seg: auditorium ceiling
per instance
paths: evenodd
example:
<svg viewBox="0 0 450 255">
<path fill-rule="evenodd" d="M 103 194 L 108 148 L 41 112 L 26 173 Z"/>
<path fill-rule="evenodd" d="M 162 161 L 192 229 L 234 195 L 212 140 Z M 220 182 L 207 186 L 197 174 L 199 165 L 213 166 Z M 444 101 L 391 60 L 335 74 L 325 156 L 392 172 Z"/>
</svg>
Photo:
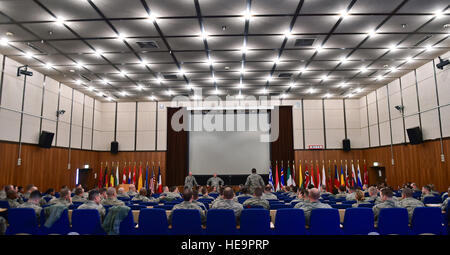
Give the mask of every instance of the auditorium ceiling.
<svg viewBox="0 0 450 255">
<path fill-rule="evenodd" d="M 359 98 L 450 50 L 450 4 L 447 0 L 239 0 L 4 0 L 0 4 L 0 53 L 97 99 L 119 101 L 153 100 L 164 101 L 180 95 L 191 97 L 196 89 L 201 89 L 204 97 L 214 95 L 242 98 L 246 96 L 280 96 L 288 99 L 311 98 Z"/>
</svg>

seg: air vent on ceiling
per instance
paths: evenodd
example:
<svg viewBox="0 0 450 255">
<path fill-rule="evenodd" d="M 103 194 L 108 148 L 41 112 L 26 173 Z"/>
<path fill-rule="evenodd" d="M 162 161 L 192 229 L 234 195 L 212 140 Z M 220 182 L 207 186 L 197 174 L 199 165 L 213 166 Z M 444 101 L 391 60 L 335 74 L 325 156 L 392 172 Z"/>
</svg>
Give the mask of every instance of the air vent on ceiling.
<svg viewBox="0 0 450 255">
<path fill-rule="evenodd" d="M 141 48 L 151 49 L 155 49 L 159 48 L 158 43 L 157 45 L 156 41 L 139 41 L 141 42 L 136 42 L 139 46 Z"/>
<path fill-rule="evenodd" d="M 280 78 L 289 78 L 294 74 L 290 73 L 281 73 L 277 76 Z"/>
<path fill-rule="evenodd" d="M 177 79 L 177 75 L 171 74 L 163 74 L 164 79 Z"/>
<path fill-rule="evenodd" d="M 299 38 L 301 39 L 296 39 L 295 43 L 295 47 L 299 47 L 312 46 L 315 40 L 314 38 Z"/>
</svg>

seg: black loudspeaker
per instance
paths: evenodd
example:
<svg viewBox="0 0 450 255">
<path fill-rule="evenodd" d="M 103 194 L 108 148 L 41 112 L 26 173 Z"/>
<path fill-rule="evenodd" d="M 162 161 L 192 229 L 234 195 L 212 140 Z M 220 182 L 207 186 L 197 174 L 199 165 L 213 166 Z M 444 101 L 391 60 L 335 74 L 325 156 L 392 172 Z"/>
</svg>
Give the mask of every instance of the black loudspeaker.
<svg viewBox="0 0 450 255">
<path fill-rule="evenodd" d="M 408 138 L 409 138 L 411 144 L 419 144 L 423 142 L 422 132 L 421 131 L 419 127 L 415 127 L 413 128 L 407 129 Z"/>
<path fill-rule="evenodd" d="M 118 153 L 118 149 L 119 145 L 117 141 L 113 141 L 112 143 L 111 141 L 111 152 L 112 154 L 116 154 Z"/>
<path fill-rule="evenodd" d="M 342 142 L 343 146 L 343 150 L 346 151 L 350 151 L 351 147 L 350 146 L 350 140 L 348 139 L 343 139 Z"/>
<path fill-rule="evenodd" d="M 46 148 L 51 148 L 52 140 L 53 142 L 54 133 L 49 132 L 45 131 L 42 131 L 39 138 L 39 144 L 38 142 L 39 147 Z"/>
</svg>

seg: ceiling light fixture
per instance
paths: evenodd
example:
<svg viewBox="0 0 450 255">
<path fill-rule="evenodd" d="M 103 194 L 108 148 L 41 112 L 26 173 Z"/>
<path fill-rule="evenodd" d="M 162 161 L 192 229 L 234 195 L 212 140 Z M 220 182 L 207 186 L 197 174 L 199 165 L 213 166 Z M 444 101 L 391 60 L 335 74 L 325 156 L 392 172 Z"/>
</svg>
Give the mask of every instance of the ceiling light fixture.
<svg viewBox="0 0 450 255">
<path fill-rule="evenodd" d="M 97 96 L 102 97 L 103 95 L 103 93 L 102 92 L 99 92 L 98 91 Z"/>
<path fill-rule="evenodd" d="M 389 48 L 390 51 L 393 51 L 397 49 L 397 46 L 395 45 L 391 45 Z"/>
<path fill-rule="evenodd" d="M 245 69 L 246 68 L 242 67 L 239 72 L 242 74 L 246 73 L 245 72 Z"/>
<path fill-rule="evenodd" d="M 78 85 L 81 85 L 82 83 L 82 81 L 80 80 L 76 80 L 76 82 L 74 82 Z"/>
<path fill-rule="evenodd" d="M 364 73 L 365 71 L 366 73 L 367 69 L 366 67 L 362 67 L 358 70 L 360 70 L 360 72 Z"/>
<path fill-rule="evenodd" d="M 107 85 L 109 81 L 105 79 L 103 79 L 102 82 L 104 85 Z"/>
<path fill-rule="evenodd" d="M 156 80 L 157 83 L 161 84 L 162 83 L 162 79 L 159 77 L 157 77 Z"/>
<path fill-rule="evenodd" d="M 185 73 L 183 69 L 181 67 L 178 72 L 180 73 L 178 74 L 184 75 Z"/>
<path fill-rule="evenodd" d="M 120 75 L 124 77 L 128 74 L 127 73 L 123 71 L 120 71 Z"/>
<path fill-rule="evenodd" d="M 326 98 L 332 97 L 331 96 L 331 94 L 328 93 L 323 96 Z"/>
<path fill-rule="evenodd" d="M 122 36 L 124 35 L 118 34 L 117 38 L 118 40 L 125 41 L 126 37 Z"/>
<path fill-rule="evenodd" d="M 316 92 L 316 90 L 312 88 L 311 87 L 308 91 L 308 93 L 312 94 Z"/>
<path fill-rule="evenodd" d="M 347 10 L 342 10 L 339 14 L 342 19 L 346 18 L 349 14 L 348 14 Z"/>
<path fill-rule="evenodd" d="M 0 41 L 0 44 L 3 46 L 7 46 L 9 43 L 8 39 L 4 38 L 3 37 Z"/>
<path fill-rule="evenodd" d="M 284 37 L 286 38 L 290 38 L 292 35 L 290 30 L 288 30 L 284 33 Z"/>
<path fill-rule="evenodd" d="M 55 23 L 60 26 L 61 26 L 65 25 L 65 21 L 62 17 L 58 17 L 55 19 Z"/>
<path fill-rule="evenodd" d="M 267 94 L 267 92 L 266 88 L 263 88 L 261 92 L 261 93 L 266 94 Z"/>
<path fill-rule="evenodd" d="M 48 70 L 49 69 L 53 68 L 53 65 L 49 63 L 45 64 L 45 66 Z"/>
<path fill-rule="evenodd" d="M 156 21 L 157 16 L 152 12 L 148 15 L 147 19 L 148 21 L 154 23 L 152 22 Z"/>
<path fill-rule="evenodd" d="M 208 65 L 212 66 L 214 63 L 214 62 L 210 57 L 207 61 Z"/>
<path fill-rule="evenodd" d="M 345 63 L 347 61 L 346 57 L 342 57 L 340 60 L 341 63 Z"/>
<path fill-rule="evenodd" d="M 443 12 L 441 11 L 436 11 L 435 10 L 434 15 L 435 18 L 439 18 L 443 16 Z"/>
<path fill-rule="evenodd" d="M 96 50 L 94 53 L 97 57 L 101 57 L 103 53 L 101 50 Z"/>
<path fill-rule="evenodd" d="M 138 86 L 137 84 L 137 89 L 141 91 L 142 89 L 143 91 L 143 86 L 139 84 Z"/>
<path fill-rule="evenodd" d="M 123 91 L 121 92 L 120 93 L 121 96 L 126 96 L 128 94 L 124 91 Z"/>
<path fill-rule="evenodd" d="M 154 101 L 156 99 L 154 95 L 151 95 L 149 98 L 149 99 Z"/>
<path fill-rule="evenodd" d="M 407 57 L 405 60 L 407 61 L 405 62 L 409 62 L 413 60 L 413 58 L 411 57 Z"/>
<path fill-rule="evenodd" d="M 323 75 L 321 79 L 324 81 L 328 80 L 329 79 L 328 76 L 324 75 L 324 77 Z"/>
<path fill-rule="evenodd" d="M 433 49 L 433 46 L 432 45 L 428 45 L 425 47 L 426 51 L 429 51 Z"/>
<path fill-rule="evenodd" d="M 392 72 L 396 72 L 397 70 L 397 68 L 395 67 L 391 67 L 390 70 Z"/>
<path fill-rule="evenodd" d="M 270 75 L 268 75 L 266 79 L 266 81 L 270 81 L 268 82 L 272 81 L 272 76 Z"/>
<path fill-rule="evenodd" d="M 191 84 L 187 84 L 186 87 L 189 91 L 190 90 L 192 89 L 192 85 Z"/>
<path fill-rule="evenodd" d="M 295 82 L 291 81 L 289 84 L 289 88 L 293 88 L 295 86 Z"/>
<path fill-rule="evenodd" d="M 273 62 L 274 64 L 278 64 L 280 61 L 280 59 L 278 57 L 274 59 Z"/>
<path fill-rule="evenodd" d="M 308 70 L 307 69 L 306 67 L 303 67 L 299 69 L 299 72 L 302 73 Z"/>
<path fill-rule="evenodd" d="M 25 55 L 27 58 L 33 58 L 34 57 L 33 53 L 29 52 L 26 52 Z"/>
<path fill-rule="evenodd" d="M 246 20 L 250 20 L 252 16 L 251 12 L 248 10 L 246 10 L 243 15 L 243 16 L 245 19 Z"/>
<path fill-rule="evenodd" d="M 241 52 L 245 54 L 245 52 L 246 54 L 248 50 L 245 46 L 241 48 Z"/>
<path fill-rule="evenodd" d="M 173 92 L 170 90 L 168 90 L 167 93 L 169 96 L 172 96 Z"/>
<path fill-rule="evenodd" d="M 319 53 L 321 50 L 322 52 L 323 47 L 322 49 L 322 46 L 318 46 L 314 49 Z"/>
<path fill-rule="evenodd" d="M 383 76 L 382 75 L 378 75 L 376 78 L 376 80 L 382 80 L 383 78 Z"/>
<path fill-rule="evenodd" d="M 373 36 L 377 34 L 377 31 L 376 30 L 372 30 L 368 32 L 367 35 L 369 36 Z"/>
<path fill-rule="evenodd" d="M 75 64 L 76 66 L 76 68 L 81 69 L 83 66 L 84 65 L 80 62 L 79 62 Z"/>
<path fill-rule="evenodd" d="M 204 31 L 199 35 L 201 39 L 206 40 L 208 38 L 208 34 Z"/>
<path fill-rule="evenodd" d="M 342 82 L 341 84 L 340 82 L 340 87 L 343 88 L 347 87 L 349 85 L 344 82 Z"/>
<path fill-rule="evenodd" d="M 89 91 L 93 91 L 94 89 L 94 87 L 90 86 L 86 89 Z"/>
<path fill-rule="evenodd" d="M 145 67 L 149 64 L 144 61 L 141 61 L 140 64 Z"/>
</svg>

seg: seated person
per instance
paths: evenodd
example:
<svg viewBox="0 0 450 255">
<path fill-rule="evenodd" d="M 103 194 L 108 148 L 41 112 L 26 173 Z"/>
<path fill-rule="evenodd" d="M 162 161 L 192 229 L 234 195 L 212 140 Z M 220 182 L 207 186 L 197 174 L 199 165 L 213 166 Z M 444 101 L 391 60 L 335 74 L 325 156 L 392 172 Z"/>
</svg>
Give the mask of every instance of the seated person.
<svg viewBox="0 0 450 255">
<path fill-rule="evenodd" d="M 134 184 L 130 184 L 129 187 L 129 192 L 128 190 L 127 194 L 129 197 L 134 196 L 138 194 L 136 191 L 136 188 Z"/>
<path fill-rule="evenodd" d="M 208 191 L 209 190 L 205 187 L 201 187 L 200 189 L 202 196 L 202 198 L 210 199 L 214 199 L 213 197 L 209 196 Z"/>
<path fill-rule="evenodd" d="M 9 207 L 12 208 L 16 208 L 20 205 L 19 201 L 19 197 L 15 189 L 11 189 L 6 192 L 7 196 L 6 201 L 8 201 Z"/>
<path fill-rule="evenodd" d="M 179 195 L 178 187 L 176 186 L 172 186 L 171 188 L 170 186 L 169 192 L 164 193 L 164 195 L 160 195 L 159 200 L 160 201 L 172 201 L 182 197 Z"/>
<path fill-rule="evenodd" d="M 320 193 L 317 188 L 313 188 L 308 191 L 309 202 L 305 203 L 299 207 L 296 207 L 303 210 L 304 212 L 306 225 L 309 225 L 310 221 L 311 211 L 318 208 L 333 208 L 329 205 L 324 203 L 319 202 L 320 194 Z"/>
<path fill-rule="evenodd" d="M 60 190 L 60 196 L 59 198 L 55 198 L 49 201 L 48 204 L 50 205 L 61 204 L 67 207 L 68 207 L 72 204 L 71 193 L 69 189 L 68 188 L 64 188 Z"/>
<path fill-rule="evenodd" d="M 130 198 L 128 194 L 126 193 L 125 192 L 123 187 L 121 187 L 118 189 L 117 196 L 119 198 Z"/>
<path fill-rule="evenodd" d="M 309 202 L 309 193 L 307 189 L 301 189 L 298 194 L 298 197 L 290 202 L 291 205 L 295 203 L 296 203 L 294 207 L 295 208 L 300 208 L 304 204 Z"/>
<path fill-rule="evenodd" d="M 101 196 L 99 192 L 100 191 L 94 190 L 89 191 L 88 197 L 88 201 L 87 201 L 76 209 L 94 209 L 98 210 L 100 216 L 102 221 L 104 219 L 106 210 L 105 209 L 101 203 Z"/>
<path fill-rule="evenodd" d="M 212 205 L 212 209 L 232 209 L 234 212 L 237 222 L 239 222 L 240 216 L 243 209 L 243 206 L 239 203 L 233 200 L 234 194 L 233 189 L 230 187 L 226 187 L 224 188 L 223 189 L 223 198 Z"/>
<path fill-rule="evenodd" d="M 339 191 L 339 193 L 335 195 L 336 200 L 337 199 L 342 198 L 346 198 L 347 194 L 346 193 L 346 187 L 342 185 L 339 188 L 338 193 Z"/>
<path fill-rule="evenodd" d="M 419 207 L 423 207 L 425 206 L 422 202 L 417 199 L 413 198 L 413 194 L 414 192 L 412 189 L 408 188 L 404 188 L 402 191 L 402 199 L 399 203 L 399 206 L 407 209 L 408 210 L 409 222 L 411 223 L 412 218 L 413 214 L 415 208 Z"/>
<path fill-rule="evenodd" d="M 270 210 L 270 205 L 268 201 L 266 199 L 262 198 L 262 195 L 263 191 L 261 187 L 256 187 L 254 190 L 254 195 L 253 197 L 248 199 L 243 203 L 243 207 L 261 206 L 266 209 L 269 210 Z"/>
<path fill-rule="evenodd" d="M 241 194 L 236 197 L 232 198 L 234 199 L 234 201 L 238 202 L 238 198 L 241 197 L 246 197 L 250 198 L 253 196 L 250 194 L 250 190 L 247 187 L 243 186 L 241 190 Z"/>
<path fill-rule="evenodd" d="M 193 203 L 197 204 L 198 206 L 202 208 L 202 210 L 207 211 L 206 206 L 201 202 L 197 201 L 199 198 L 199 194 L 198 190 L 194 189 L 192 190 L 193 198 Z"/>
<path fill-rule="evenodd" d="M 171 224 L 172 220 L 173 212 L 178 209 L 191 209 L 198 210 L 200 214 L 201 218 L 202 224 L 206 224 L 206 217 L 205 213 L 201 207 L 194 202 L 193 193 L 191 189 L 185 189 L 183 193 L 183 197 L 184 201 L 181 203 L 174 206 L 169 216 L 169 224 Z"/>
<path fill-rule="evenodd" d="M 147 189 L 145 188 L 141 188 L 138 195 L 134 196 L 132 200 L 132 201 L 136 201 L 139 200 L 143 202 L 157 202 L 157 199 L 156 199 L 152 197 L 151 198 L 147 197 Z"/>
<path fill-rule="evenodd" d="M 42 208 L 40 205 L 41 195 L 39 191 L 38 190 L 34 190 L 29 196 L 29 197 L 28 201 L 24 203 L 19 205 L 17 208 L 31 208 L 35 211 L 38 222 L 39 222 L 39 219 Z"/>
<path fill-rule="evenodd" d="M 447 197 L 443 202 L 441 206 L 441 210 L 444 211 L 448 210 L 447 209 L 448 204 L 450 200 L 450 197 Z M 450 194 L 450 186 L 448 189 L 448 193 Z"/>
<path fill-rule="evenodd" d="M 277 196 L 276 195 L 272 193 L 272 186 L 269 184 L 267 184 L 264 189 L 264 194 L 263 192 L 262 198 L 267 199 L 274 200 L 278 200 Z"/>
<path fill-rule="evenodd" d="M 423 185 L 422 192 L 421 201 L 423 202 L 426 197 L 434 197 L 434 196 L 431 192 L 431 187 L 429 185 L 425 185 L 424 187 Z"/>
<path fill-rule="evenodd" d="M 365 198 L 365 201 L 368 202 L 374 203 L 376 204 L 381 203 L 381 200 L 379 196 L 378 198 L 378 191 L 376 187 L 374 186 L 370 186 L 368 190 L 369 194 L 369 197 Z"/>
<path fill-rule="evenodd" d="M 393 199 L 393 191 L 389 188 L 382 188 L 380 192 L 381 192 L 381 198 L 380 196 L 381 202 L 381 203 L 375 205 L 372 209 L 374 214 L 375 221 L 376 225 L 378 221 L 378 217 L 381 209 L 386 208 L 396 208 L 400 207 L 398 203 L 398 202 Z"/>
<path fill-rule="evenodd" d="M 356 192 L 356 188 L 353 186 L 352 185 L 349 189 L 349 194 L 346 195 L 346 200 L 348 201 L 352 201 L 356 200 L 355 195 L 356 195 L 355 190 Z"/>
<path fill-rule="evenodd" d="M 353 204 L 352 205 L 353 208 L 355 208 L 359 206 L 361 204 L 371 204 L 370 202 L 366 201 L 365 200 L 365 196 L 363 192 L 364 191 L 358 190 L 357 190 L 353 193 L 355 193 L 355 198 L 357 202 Z"/>
<path fill-rule="evenodd" d="M 117 199 L 117 196 L 116 191 L 114 187 L 109 187 L 106 192 L 107 198 L 102 201 L 101 202 L 103 206 L 107 205 L 116 206 L 124 206 L 125 204 L 124 202 Z"/>
<path fill-rule="evenodd" d="M 75 194 L 72 198 L 72 202 L 83 202 L 83 203 L 87 201 L 84 197 L 84 189 L 79 187 L 75 189 Z"/>
</svg>

